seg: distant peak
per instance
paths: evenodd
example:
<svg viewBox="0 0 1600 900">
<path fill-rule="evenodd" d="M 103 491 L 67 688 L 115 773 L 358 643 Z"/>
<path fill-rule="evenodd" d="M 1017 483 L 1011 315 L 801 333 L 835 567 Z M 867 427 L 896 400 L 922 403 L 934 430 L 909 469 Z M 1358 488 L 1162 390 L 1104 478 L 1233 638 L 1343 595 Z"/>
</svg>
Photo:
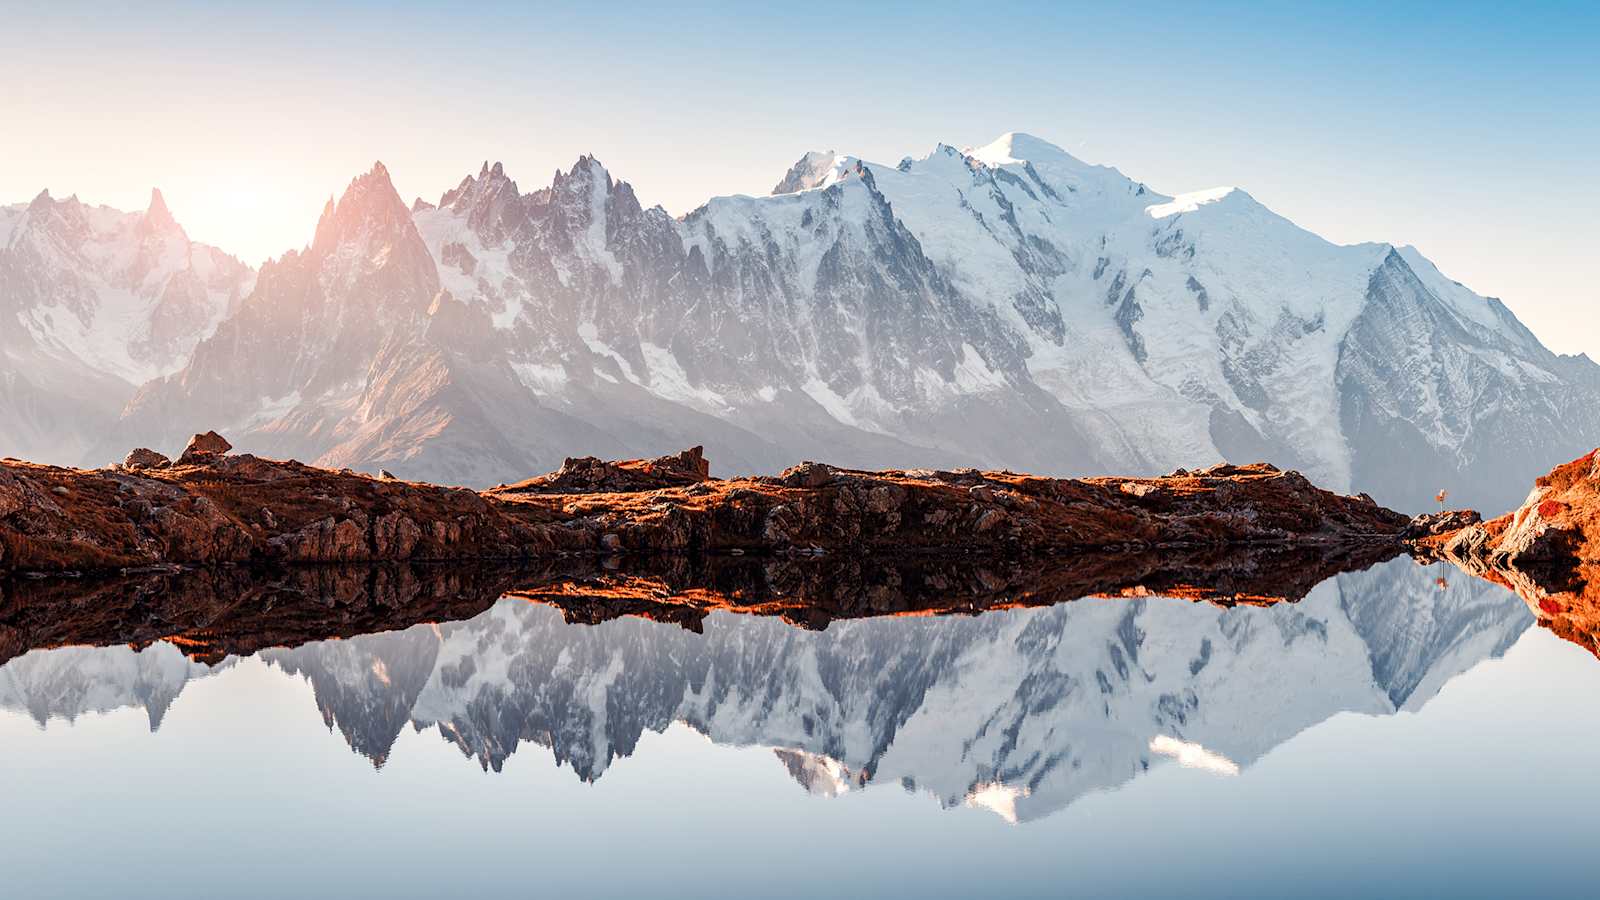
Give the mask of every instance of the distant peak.
<svg viewBox="0 0 1600 900">
<path fill-rule="evenodd" d="M 604 165 L 593 154 L 582 154 L 579 158 L 568 174 L 575 174 L 581 169 L 583 170 L 605 172 L 607 171 Z"/>
<path fill-rule="evenodd" d="M 808 151 L 789 169 L 783 178 L 770 192 L 774 195 L 789 194 L 824 186 L 834 181 L 841 167 L 849 164 L 850 158 L 840 156 L 832 151 Z"/>
<path fill-rule="evenodd" d="M 1082 165 L 1080 161 L 1055 144 L 1025 132 L 1013 131 L 1002 135 L 987 145 L 967 150 L 967 154 L 992 165 L 1014 162 L 1070 161 Z"/>
<path fill-rule="evenodd" d="M 1195 212 L 1204 207 L 1216 204 L 1259 206 L 1249 194 L 1241 189 L 1229 186 L 1225 186 L 1177 195 L 1170 201 L 1149 206 L 1145 211 L 1153 218 L 1165 218 L 1173 215 Z"/>
<path fill-rule="evenodd" d="M 564 173 L 558 169 L 552 183 L 552 187 L 560 187 L 573 182 L 600 185 L 609 191 L 611 187 L 611 176 L 605 166 L 595 157 L 585 153 L 579 157 L 570 170 Z"/>
<path fill-rule="evenodd" d="M 170 211 L 159 188 L 153 188 L 148 206 L 141 223 L 141 227 L 147 232 L 162 232 L 174 230 L 178 230 L 179 226 Z"/>
<path fill-rule="evenodd" d="M 463 204 L 474 205 L 486 198 L 516 198 L 518 185 L 506 175 L 504 165 L 498 161 L 491 163 L 485 159 L 476 176 L 468 175 L 454 188 L 443 193 L 438 204 L 439 208 L 463 209 Z"/>
<path fill-rule="evenodd" d="M 375 162 L 368 172 L 353 179 L 337 202 L 330 198 L 319 221 L 313 247 L 324 251 L 361 231 L 375 228 L 390 230 L 410 223 L 410 211 L 395 190 L 386 167 L 380 162 Z"/>
</svg>

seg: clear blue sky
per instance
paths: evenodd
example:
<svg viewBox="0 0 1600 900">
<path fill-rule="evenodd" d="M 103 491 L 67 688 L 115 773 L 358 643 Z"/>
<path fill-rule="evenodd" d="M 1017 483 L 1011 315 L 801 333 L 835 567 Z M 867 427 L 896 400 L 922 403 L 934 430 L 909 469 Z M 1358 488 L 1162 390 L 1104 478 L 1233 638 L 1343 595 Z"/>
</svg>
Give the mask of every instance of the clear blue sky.
<svg viewBox="0 0 1600 900">
<path fill-rule="evenodd" d="M 26 201 L 41 188 L 122 207 L 140 207 L 156 185 L 190 233 L 255 261 L 307 242 L 322 201 L 375 159 L 386 161 L 402 193 L 434 198 L 486 159 L 501 160 L 526 191 L 591 152 L 642 196 L 681 214 L 715 193 L 764 193 L 804 150 L 829 148 L 891 163 L 943 143 L 977 145 L 1009 130 L 1028 130 L 1170 194 L 1231 183 L 1330 240 L 1414 243 L 1447 273 L 1481 292 L 1503 297 L 1556 350 L 1600 352 L 1595 265 L 1600 199 L 1600 9 L 1594 4 L 1345 4 L 1312 9 L 1296 4 L 787 4 L 748 10 L 739 5 L 493 4 L 451 10 L 423 4 L 280 3 L 213 9 L 203 4 L 147 4 L 121 11 L 59 3 L 49 10 L 0 1 L 0 202 Z"/>
</svg>

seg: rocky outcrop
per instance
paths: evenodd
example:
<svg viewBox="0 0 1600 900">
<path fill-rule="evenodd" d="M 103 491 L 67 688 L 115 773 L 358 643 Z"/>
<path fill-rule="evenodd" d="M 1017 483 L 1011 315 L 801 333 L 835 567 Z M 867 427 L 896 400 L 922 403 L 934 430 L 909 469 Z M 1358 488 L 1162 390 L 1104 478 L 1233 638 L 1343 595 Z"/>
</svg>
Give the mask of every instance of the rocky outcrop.
<svg viewBox="0 0 1600 900">
<path fill-rule="evenodd" d="M 125 458 L 122 464 L 124 468 L 131 470 L 140 470 L 163 467 L 171 464 L 171 460 L 161 453 L 145 448 L 137 448 L 129 453 Z"/>
<path fill-rule="evenodd" d="M 709 480 L 709 463 L 704 456 L 703 447 L 696 446 L 677 454 L 644 460 L 604 461 L 594 457 L 567 458 L 559 471 L 498 489 L 503 493 L 564 493 L 631 492 L 683 486 Z"/>
<path fill-rule="evenodd" d="M 775 477 L 712 479 L 698 447 L 672 457 L 614 462 L 574 460 L 554 474 L 482 493 L 226 453 L 226 440 L 209 435 L 196 439 L 178 462 L 166 468 L 77 470 L 14 462 L 0 463 L 0 542 L 5 570 L 55 571 L 146 566 L 156 564 L 291 563 L 544 558 L 576 554 L 722 552 L 777 554 L 978 554 L 1007 558 L 1093 549 L 1214 548 L 1249 545 L 1331 547 L 1371 544 L 1400 545 L 1412 521 L 1367 499 L 1320 491 L 1302 476 L 1266 465 L 1224 466 L 1156 478 L 1051 479 L 1006 472 L 916 470 L 858 471 L 809 462 Z"/>
<path fill-rule="evenodd" d="M 1525 600 L 1543 625 L 1600 656 L 1600 449 L 1560 466 L 1538 480 L 1520 509 L 1496 519 L 1442 533 L 1430 542 L 1432 550 L 1468 572 L 1513 589 Z"/>
<path fill-rule="evenodd" d="M 197 434 L 192 437 L 179 459 L 180 464 L 193 464 L 203 462 L 208 458 L 224 455 L 232 449 L 232 445 L 214 431 L 209 431 L 203 434 Z"/>
</svg>

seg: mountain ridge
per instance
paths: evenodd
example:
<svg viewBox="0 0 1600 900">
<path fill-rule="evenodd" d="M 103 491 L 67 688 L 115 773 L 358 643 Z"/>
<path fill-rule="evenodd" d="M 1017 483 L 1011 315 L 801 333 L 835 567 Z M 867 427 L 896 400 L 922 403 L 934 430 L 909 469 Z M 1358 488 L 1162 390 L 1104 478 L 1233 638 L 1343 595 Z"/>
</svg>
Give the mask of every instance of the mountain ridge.
<svg viewBox="0 0 1600 900">
<path fill-rule="evenodd" d="M 1511 505 L 1512 488 L 1600 435 L 1600 366 L 1550 353 L 1502 304 L 1461 288 L 1414 251 L 1385 244 L 1334 245 L 1280 217 L 1237 188 L 1169 196 L 1024 133 L 1014 133 L 966 152 L 947 145 L 890 167 L 832 153 L 806 153 L 767 197 L 717 197 L 679 218 L 640 203 L 632 188 L 587 154 L 530 194 L 488 160 L 439 201 L 404 205 L 384 174 L 372 196 L 346 189 L 352 215 L 370 203 L 392 221 L 404 210 L 427 254 L 402 232 L 386 236 L 410 287 L 358 270 L 318 286 L 320 304 L 366 311 L 374 291 L 407 296 L 406 309 L 450 311 L 452 324 L 328 319 L 333 338 L 257 323 L 262 348 L 212 335 L 179 373 L 146 386 L 86 461 L 107 462 L 128 444 L 171 445 L 198 428 L 225 426 L 249 450 L 482 485 L 552 466 L 566 455 L 645 456 L 705 440 L 716 458 L 744 471 L 774 471 L 792 458 L 825 455 L 851 465 L 1000 465 L 1058 474 L 1164 470 L 1228 459 L 1279 459 L 1338 489 L 1364 489 L 1388 504 L 1422 510 L 1441 487 L 1485 509 Z M 280 360 L 345 354 L 338 385 L 304 371 L 266 375 Z M 342 250 L 320 221 L 311 249 L 361 260 L 367 233 L 346 233 Z M 410 402 L 373 387 L 417 380 L 406 370 L 429 371 Z"/>
</svg>

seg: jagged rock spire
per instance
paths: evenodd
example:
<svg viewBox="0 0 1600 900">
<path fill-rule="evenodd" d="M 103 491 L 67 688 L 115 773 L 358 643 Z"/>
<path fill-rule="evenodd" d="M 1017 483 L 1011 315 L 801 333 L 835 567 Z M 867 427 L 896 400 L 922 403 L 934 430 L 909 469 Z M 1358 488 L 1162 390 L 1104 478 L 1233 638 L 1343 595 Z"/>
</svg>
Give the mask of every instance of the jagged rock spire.
<svg viewBox="0 0 1600 900">
<path fill-rule="evenodd" d="M 150 201 L 138 227 L 142 235 L 177 233 L 182 234 L 181 227 L 171 213 L 159 188 L 152 188 Z"/>
<path fill-rule="evenodd" d="M 330 198 L 319 221 L 312 251 L 322 253 L 365 232 L 379 231 L 391 234 L 400 229 L 410 228 L 410 211 L 393 186 L 387 168 L 379 161 L 366 173 L 353 179 L 337 203 Z"/>
</svg>

